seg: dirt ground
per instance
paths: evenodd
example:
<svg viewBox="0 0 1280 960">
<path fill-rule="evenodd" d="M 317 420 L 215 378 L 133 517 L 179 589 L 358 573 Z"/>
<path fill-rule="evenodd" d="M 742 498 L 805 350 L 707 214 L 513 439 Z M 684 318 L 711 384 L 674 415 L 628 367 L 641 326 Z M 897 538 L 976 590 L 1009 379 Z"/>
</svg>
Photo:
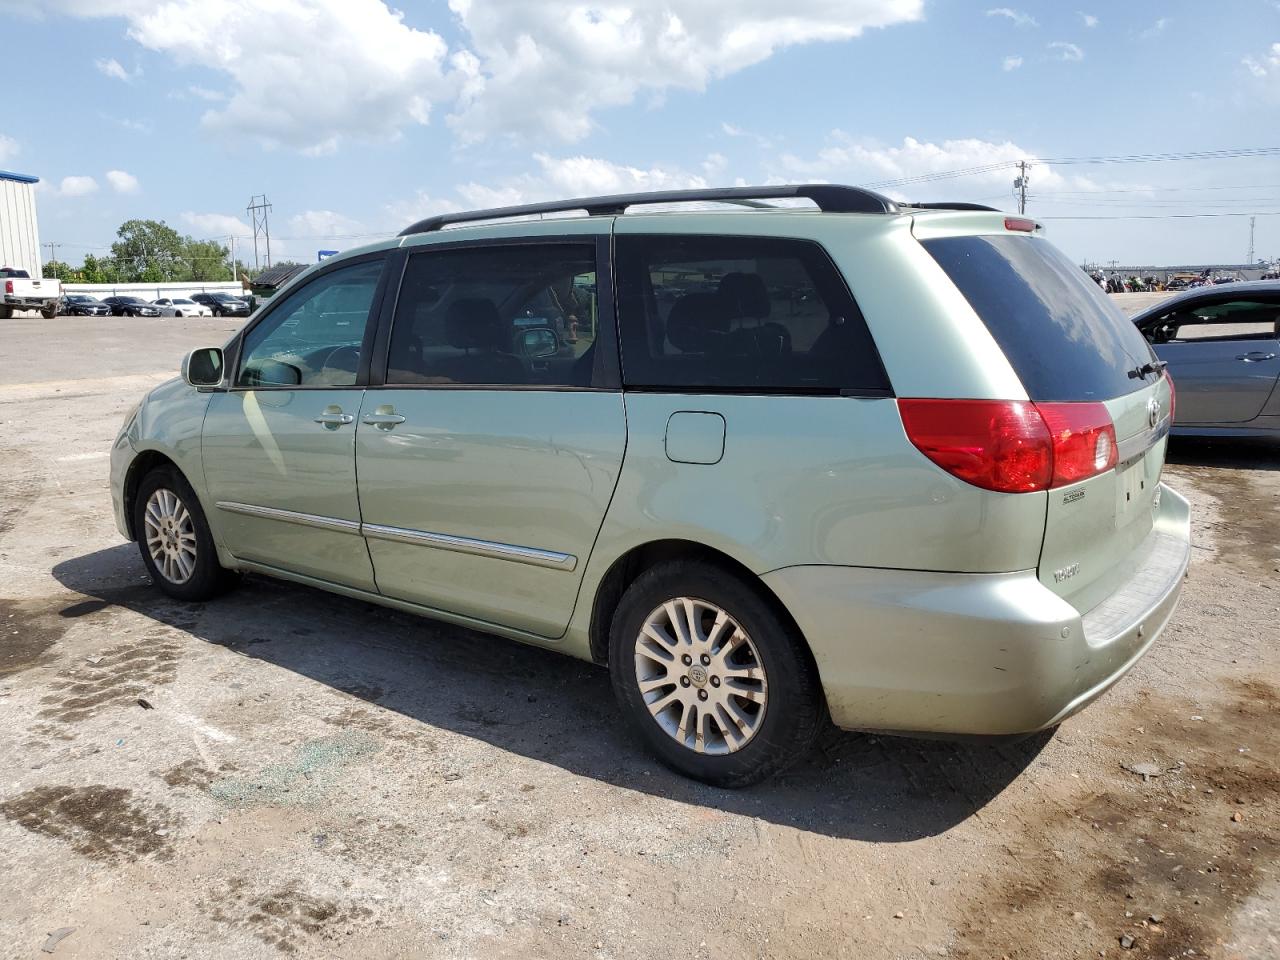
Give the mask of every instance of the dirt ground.
<svg viewBox="0 0 1280 960">
<path fill-rule="evenodd" d="M 1012 746 L 970 746 L 831 732 L 816 752 L 778 781 L 740 793 L 715 790 L 674 777 L 645 756 L 620 725 L 604 671 L 542 651 L 261 578 L 207 606 L 172 603 L 149 586 L 135 548 L 114 531 L 106 485 L 107 449 L 129 406 L 176 368 L 183 349 L 226 339 L 230 321 L 7 321 L 0 342 L 0 957 L 39 957 L 50 931 L 75 929 L 52 947 L 55 957 L 622 958 L 965 958 L 1152 957 L 1277 958 L 1280 947 L 1280 447 L 1260 444 L 1174 443 L 1167 478 L 1195 504 L 1195 555 L 1181 607 L 1166 635 L 1115 690 L 1055 734 Z"/>
</svg>

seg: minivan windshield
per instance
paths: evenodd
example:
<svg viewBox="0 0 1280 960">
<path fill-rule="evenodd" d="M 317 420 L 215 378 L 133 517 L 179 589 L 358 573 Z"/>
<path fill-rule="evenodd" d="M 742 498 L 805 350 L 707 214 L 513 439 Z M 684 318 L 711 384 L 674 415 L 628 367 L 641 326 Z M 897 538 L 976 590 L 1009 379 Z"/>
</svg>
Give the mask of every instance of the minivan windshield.
<svg viewBox="0 0 1280 960">
<path fill-rule="evenodd" d="M 981 235 L 929 239 L 921 241 L 984 322 L 1022 382 L 1030 399 L 1040 401 L 1100 401 L 1123 396 L 1143 388 L 1144 380 L 1130 376 L 1130 371 L 1155 359 L 1145 339 L 1084 271 L 1049 242 L 1025 236 Z"/>
</svg>

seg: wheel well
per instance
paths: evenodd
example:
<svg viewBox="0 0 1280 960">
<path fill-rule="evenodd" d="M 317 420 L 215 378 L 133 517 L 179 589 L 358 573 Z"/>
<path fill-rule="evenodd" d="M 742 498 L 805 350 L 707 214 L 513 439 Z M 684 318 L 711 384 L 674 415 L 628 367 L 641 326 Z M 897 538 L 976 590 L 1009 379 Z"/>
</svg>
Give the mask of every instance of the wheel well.
<svg viewBox="0 0 1280 960">
<path fill-rule="evenodd" d="M 125 516 L 131 538 L 137 540 L 136 532 L 133 528 L 133 504 L 136 498 L 138 489 L 144 477 L 157 467 L 168 466 L 178 469 L 176 465 L 171 459 L 156 451 L 148 450 L 138 454 L 130 465 L 125 481 L 124 492 Z"/>
<path fill-rule="evenodd" d="M 609 631 L 614 612 L 627 588 L 644 572 L 657 564 L 671 560 L 699 560 L 722 568 L 755 590 L 804 643 L 805 653 L 812 659 L 812 654 L 795 620 L 774 592 L 751 570 L 727 554 L 695 541 L 671 539 L 647 543 L 634 548 L 621 556 L 609 568 L 596 591 L 589 630 L 590 649 L 593 662 L 603 665 L 608 663 Z"/>
</svg>

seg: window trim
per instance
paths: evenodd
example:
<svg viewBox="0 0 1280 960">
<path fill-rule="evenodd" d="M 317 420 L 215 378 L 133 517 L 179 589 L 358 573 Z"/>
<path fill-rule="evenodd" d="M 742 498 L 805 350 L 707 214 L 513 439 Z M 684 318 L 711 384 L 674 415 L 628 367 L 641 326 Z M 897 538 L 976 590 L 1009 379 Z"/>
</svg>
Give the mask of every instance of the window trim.
<svg viewBox="0 0 1280 960">
<path fill-rule="evenodd" d="M 373 347 L 368 388 L 374 390 L 501 391 L 530 392 L 618 392 L 622 389 L 619 353 L 611 233 L 592 234 L 563 234 L 502 238 L 476 238 L 452 242 L 415 245 L 402 249 L 394 291 L 385 297 L 383 320 L 379 325 L 379 336 Z M 411 258 L 440 252 L 487 248 L 505 248 L 531 245 L 570 246 L 590 247 L 596 262 L 596 271 L 598 325 L 591 385 L 585 386 L 545 384 L 484 384 L 388 383 L 389 356 L 395 318 L 404 276 Z"/>
<path fill-rule="evenodd" d="M 1238 292 L 1234 295 L 1221 292 L 1189 298 L 1180 303 L 1167 304 L 1167 309 L 1151 315 L 1136 325 L 1139 331 L 1151 346 L 1166 346 L 1170 344 L 1232 342 L 1228 339 L 1194 338 L 1190 340 L 1173 340 L 1158 344 L 1149 338 L 1150 333 L 1159 325 L 1170 322 L 1175 316 L 1188 311 L 1214 307 L 1233 302 L 1252 302 L 1275 305 L 1280 310 L 1280 294 L 1267 291 L 1250 296 L 1241 296 Z M 1280 323 L 1276 332 L 1271 339 L 1280 340 Z"/>
<path fill-rule="evenodd" d="M 872 358 L 885 386 L 881 387 L 866 386 L 824 387 L 817 388 L 742 386 L 637 384 L 627 383 L 624 375 L 622 388 L 624 392 L 683 395 L 842 397 L 874 399 L 895 397 L 896 393 L 870 328 L 846 277 L 823 243 L 810 238 L 800 237 L 729 233 L 673 233 L 654 231 L 622 234 L 622 239 L 694 241 L 738 240 L 790 244 L 808 248 L 822 261 L 852 309 L 850 321 L 859 323 L 866 334 Z M 617 302 L 618 345 L 625 372 L 625 357 L 621 346 L 623 317 L 620 297 Z M 620 261 L 615 245 L 614 271 Z"/>
<path fill-rule="evenodd" d="M 369 378 L 369 360 L 387 292 L 392 265 L 388 249 L 348 258 L 327 261 L 321 268 L 307 275 L 305 282 L 290 286 L 285 296 L 276 295 L 264 310 L 238 331 L 230 346 L 234 345 L 234 364 L 227 364 L 232 373 L 225 390 L 230 392 L 240 393 L 254 391 L 326 391 L 365 389 Z M 335 271 L 380 260 L 383 266 L 371 303 L 362 342 L 355 383 L 349 385 L 307 384 L 289 385 L 239 385 L 245 343 L 248 335 L 282 308 L 294 294 Z"/>
</svg>

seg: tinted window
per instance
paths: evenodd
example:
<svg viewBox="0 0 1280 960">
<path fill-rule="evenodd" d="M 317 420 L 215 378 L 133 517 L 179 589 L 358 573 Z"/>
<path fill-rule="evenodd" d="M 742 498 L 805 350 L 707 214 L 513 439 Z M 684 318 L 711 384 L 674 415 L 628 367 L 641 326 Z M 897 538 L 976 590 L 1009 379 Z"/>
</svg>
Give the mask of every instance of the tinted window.
<svg viewBox="0 0 1280 960">
<path fill-rule="evenodd" d="M 1278 322 L 1280 322 L 1280 302 L 1235 300 L 1227 302 L 1202 303 L 1173 311 L 1151 324 L 1145 325 L 1145 333 L 1152 342 L 1160 343 L 1195 340 L 1203 341 L 1266 340 L 1276 339 Z"/>
<path fill-rule="evenodd" d="M 625 236 L 617 238 L 619 307 L 625 384 L 635 387 L 782 392 L 888 391 L 888 385 L 867 329 L 839 273 L 819 245 L 804 241 L 720 236 Z"/>
<path fill-rule="evenodd" d="M 356 264 L 320 275 L 293 293 L 246 335 L 238 386 L 354 386 L 368 321 L 383 264 L 380 260 Z"/>
<path fill-rule="evenodd" d="M 1129 371 L 1154 359 L 1149 347 L 1133 325 L 1082 270 L 1048 242 L 1023 236 L 971 236 L 925 240 L 923 245 L 951 278 L 997 341 L 1032 400 L 1053 401 L 1106 400 L 1141 389 L 1144 381 L 1129 377 Z"/>
<path fill-rule="evenodd" d="M 600 320 L 597 299 L 594 242 L 587 244 L 533 244 L 434 251 L 415 254 L 407 263 L 396 309 L 386 378 L 389 384 L 585 386 L 591 385 L 596 333 Z"/>
</svg>

